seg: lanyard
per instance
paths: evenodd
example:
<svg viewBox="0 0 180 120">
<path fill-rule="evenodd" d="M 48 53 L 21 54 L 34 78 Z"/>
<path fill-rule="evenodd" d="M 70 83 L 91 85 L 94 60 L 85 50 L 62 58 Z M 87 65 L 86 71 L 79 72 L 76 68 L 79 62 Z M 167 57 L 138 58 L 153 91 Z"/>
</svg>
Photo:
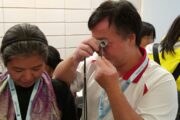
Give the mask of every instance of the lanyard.
<svg viewBox="0 0 180 120">
<path fill-rule="evenodd" d="M 107 100 L 103 99 L 105 98 L 104 95 L 105 97 L 105 92 L 104 89 L 101 93 L 99 101 L 99 115 L 98 120 L 102 120 L 107 114 L 109 111 L 110 113 L 110 108 L 111 110 L 110 105 L 108 99 Z M 129 79 L 122 83 L 121 86 L 122 91 L 124 92 L 130 84 L 146 67 L 148 63 L 148 57 L 146 56 L 145 60 L 143 62 L 135 71 L 129 78 Z M 107 102 L 106 107 L 104 103 L 105 103 L 106 100 Z"/>
<path fill-rule="evenodd" d="M 17 94 L 13 80 L 11 79 L 9 75 L 8 76 L 8 81 L 10 88 L 10 90 L 13 102 L 16 115 L 16 119 L 18 120 L 22 120 L 21 114 L 20 111 L 19 102 L 18 101 Z M 26 120 L 30 120 L 30 113 L 32 109 L 32 106 L 33 100 L 37 92 L 40 81 L 41 80 L 37 80 L 35 84 L 31 95 L 30 100 L 28 107 L 26 118 Z"/>
</svg>

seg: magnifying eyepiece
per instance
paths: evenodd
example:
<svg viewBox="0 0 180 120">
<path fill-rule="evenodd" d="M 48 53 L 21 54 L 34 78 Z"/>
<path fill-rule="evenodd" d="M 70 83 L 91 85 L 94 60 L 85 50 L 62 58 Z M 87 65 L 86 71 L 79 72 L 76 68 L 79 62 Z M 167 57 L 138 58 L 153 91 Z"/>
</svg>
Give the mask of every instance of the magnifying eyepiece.
<svg viewBox="0 0 180 120">
<path fill-rule="evenodd" d="M 108 45 L 108 41 L 106 40 L 99 40 L 99 48 L 100 46 L 99 55 L 102 56 L 103 56 L 104 52 L 104 48 Z"/>
<path fill-rule="evenodd" d="M 99 45 L 100 47 L 105 48 L 108 44 L 107 40 L 100 40 Z"/>
</svg>

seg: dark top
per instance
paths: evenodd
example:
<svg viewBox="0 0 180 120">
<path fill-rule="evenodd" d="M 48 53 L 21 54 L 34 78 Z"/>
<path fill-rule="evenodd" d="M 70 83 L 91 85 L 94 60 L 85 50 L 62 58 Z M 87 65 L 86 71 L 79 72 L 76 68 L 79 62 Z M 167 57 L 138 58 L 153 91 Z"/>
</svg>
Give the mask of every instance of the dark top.
<svg viewBox="0 0 180 120">
<path fill-rule="evenodd" d="M 57 80 L 52 80 L 52 83 L 56 97 L 57 102 L 58 106 L 58 107 L 62 113 L 61 113 L 62 115 L 61 120 L 77 120 L 76 108 L 75 105 L 74 98 L 69 88 L 65 82 Z M 32 86 L 28 88 L 24 88 L 19 86 L 15 86 L 18 97 L 19 104 L 22 118 L 22 120 L 25 120 L 27 111 L 30 98 L 33 88 L 33 86 Z"/>
</svg>

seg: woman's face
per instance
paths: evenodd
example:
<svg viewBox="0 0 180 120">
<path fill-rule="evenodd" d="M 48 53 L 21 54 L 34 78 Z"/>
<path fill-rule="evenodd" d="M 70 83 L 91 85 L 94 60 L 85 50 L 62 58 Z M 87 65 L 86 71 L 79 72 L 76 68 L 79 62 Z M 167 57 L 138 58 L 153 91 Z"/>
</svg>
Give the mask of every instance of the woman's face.
<svg viewBox="0 0 180 120">
<path fill-rule="evenodd" d="M 30 56 L 16 56 L 11 59 L 7 64 L 7 68 L 8 72 L 10 75 L 12 79 L 15 83 L 15 84 L 20 86 L 23 87 L 29 87 L 33 85 L 37 79 L 39 79 L 42 73 L 44 72 L 45 68 L 45 62 L 41 56 L 37 55 L 34 55 Z"/>
</svg>

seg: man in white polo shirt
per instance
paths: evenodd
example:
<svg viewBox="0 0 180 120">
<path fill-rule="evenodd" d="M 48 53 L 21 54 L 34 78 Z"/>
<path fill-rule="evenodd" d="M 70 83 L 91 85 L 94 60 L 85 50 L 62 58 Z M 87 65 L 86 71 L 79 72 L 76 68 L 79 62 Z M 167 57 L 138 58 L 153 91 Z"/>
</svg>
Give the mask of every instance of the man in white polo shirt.
<svg viewBox="0 0 180 120">
<path fill-rule="evenodd" d="M 84 59 L 86 56 L 87 100 L 87 109 L 88 113 L 87 116 L 88 120 L 174 120 L 176 116 L 178 103 L 177 102 L 176 84 L 174 79 L 170 73 L 169 73 L 154 62 L 149 60 L 144 49 L 139 47 L 140 42 L 139 35 L 141 27 L 141 19 L 138 13 L 132 4 L 126 1 L 106 1 L 99 6 L 92 14 L 88 22 L 88 26 L 92 33 L 92 38 L 85 40 L 79 45 L 71 56 L 59 64 L 55 71 L 55 78 L 63 80 L 70 84 L 73 91 L 77 91 L 82 89 L 84 84 L 83 82 L 84 72 Z M 99 42 L 104 41 L 108 45 L 104 48 L 100 47 Z"/>
</svg>

